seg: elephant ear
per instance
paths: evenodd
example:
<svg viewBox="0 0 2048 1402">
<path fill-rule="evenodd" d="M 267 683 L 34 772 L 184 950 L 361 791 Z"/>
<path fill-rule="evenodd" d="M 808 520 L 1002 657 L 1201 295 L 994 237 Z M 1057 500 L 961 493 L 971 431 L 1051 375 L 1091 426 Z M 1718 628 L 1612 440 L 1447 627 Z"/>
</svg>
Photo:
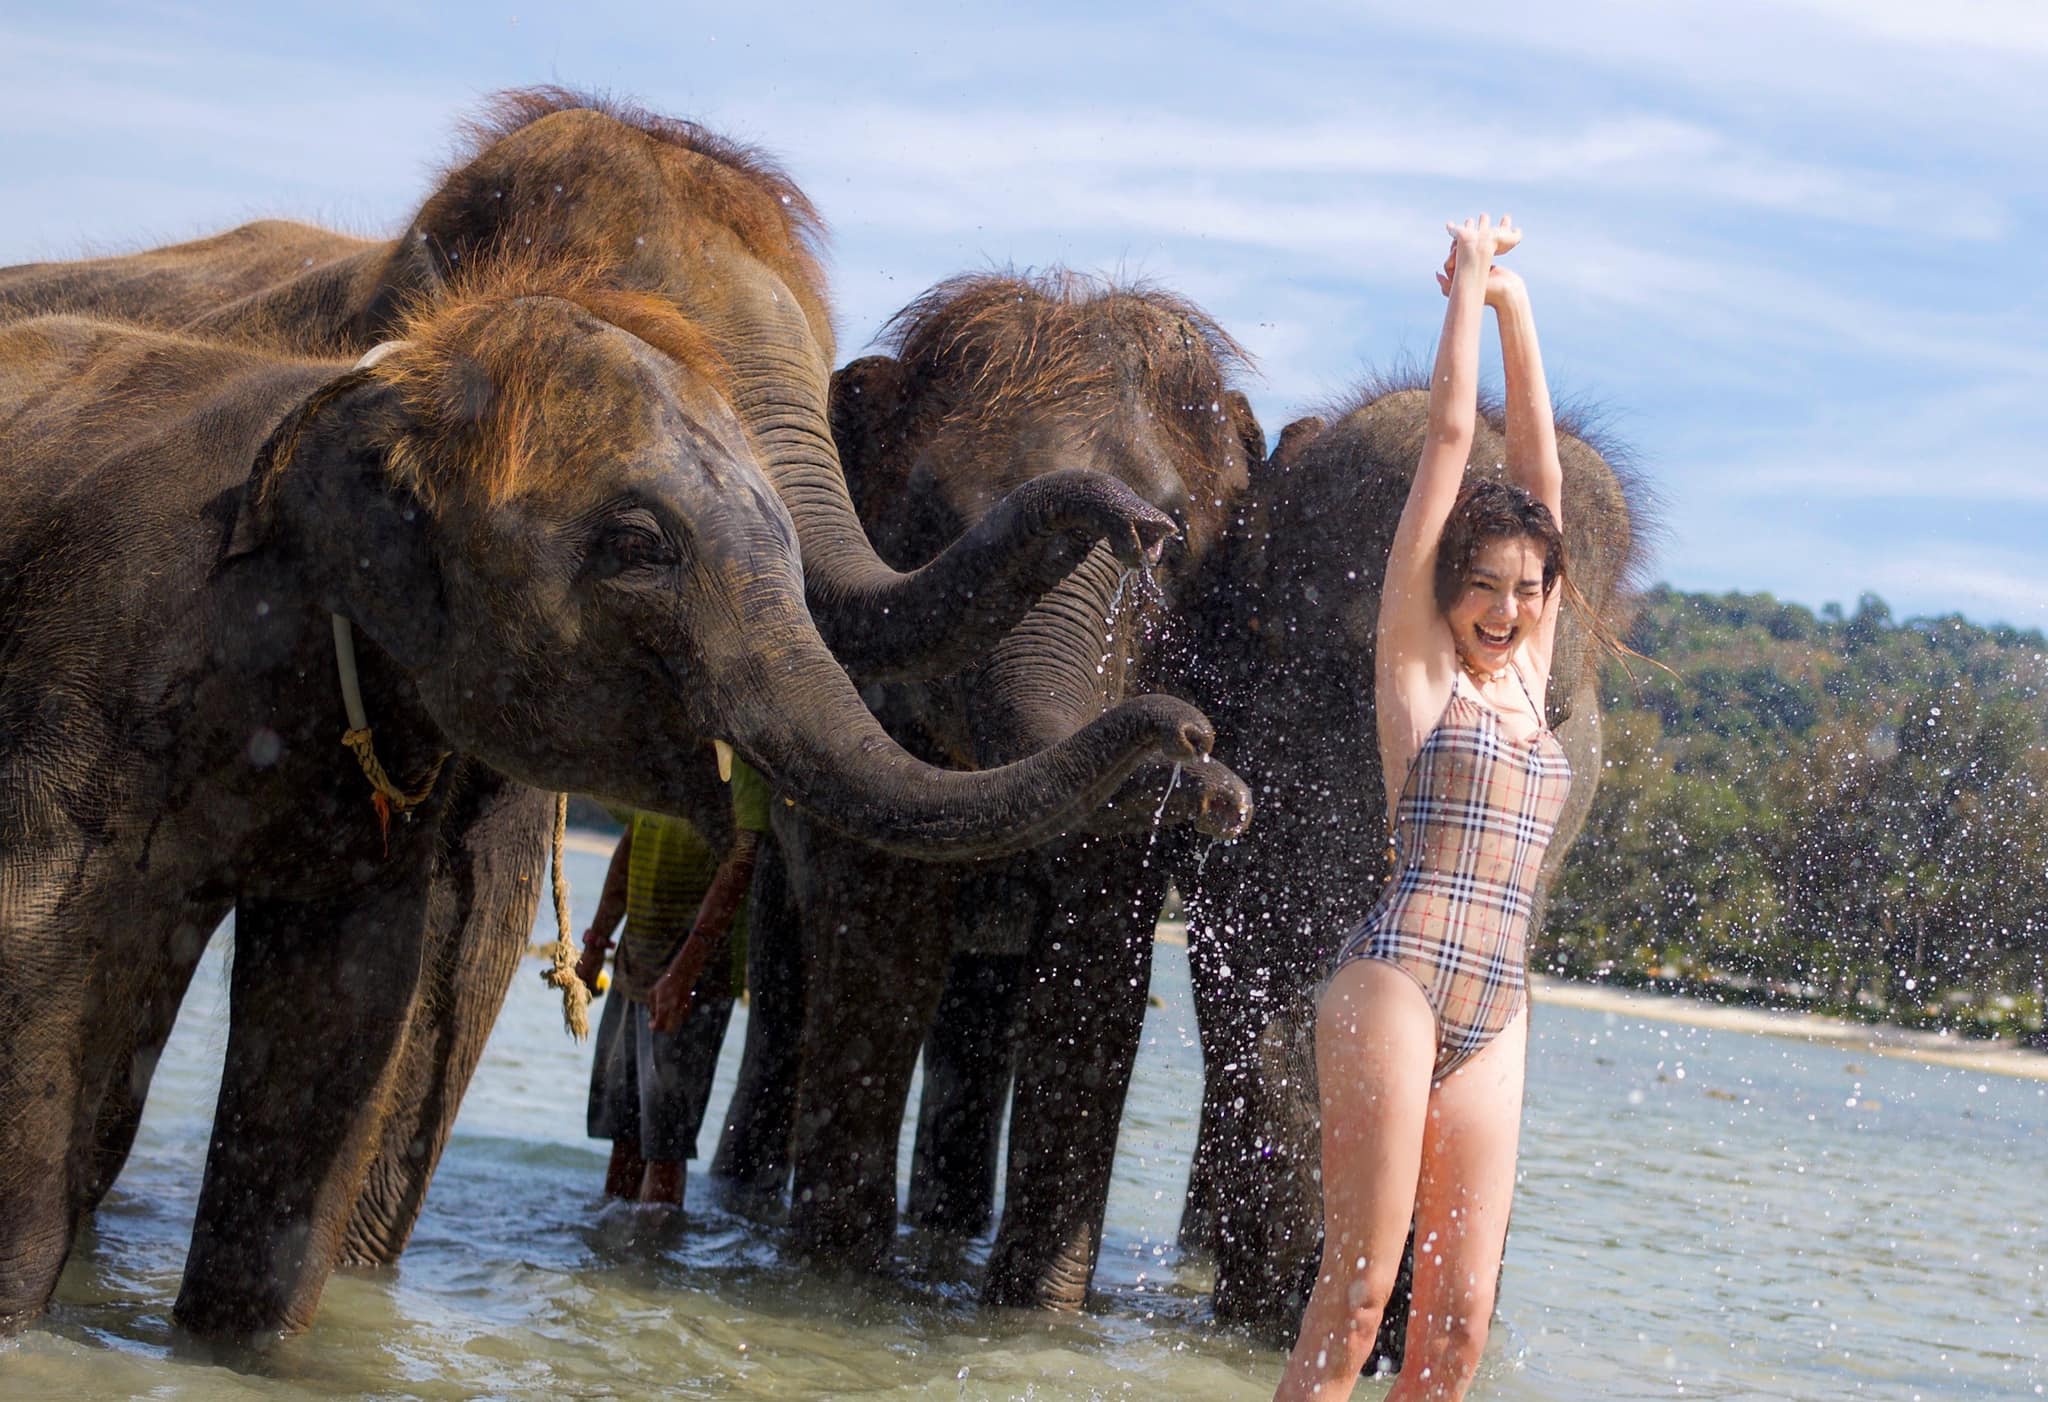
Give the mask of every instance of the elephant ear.
<svg viewBox="0 0 2048 1402">
<path fill-rule="evenodd" d="M 434 239 L 416 226 L 400 238 L 381 270 L 370 298 L 354 318 L 349 330 L 353 342 L 367 343 L 380 341 L 395 332 L 406 306 L 437 300 L 446 289 L 453 267 Z"/>
<path fill-rule="evenodd" d="M 295 575 L 304 597 L 351 621 L 405 669 L 421 668 L 445 648 L 446 606 L 433 552 L 431 512 L 413 493 L 394 483 L 387 469 L 388 455 L 407 423 L 396 392 L 360 367 L 321 387 L 282 420 L 258 454 L 222 554 L 223 565 L 245 557 L 266 556 Z"/>
<path fill-rule="evenodd" d="M 1226 415 L 1232 431 L 1240 442 L 1249 473 L 1257 475 L 1266 458 L 1266 437 L 1246 395 L 1239 390 L 1229 390 L 1224 397 Z"/>
<path fill-rule="evenodd" d="M 1273 468 L 1281 472 L 1289 471 L 1302 452 L 1325 428 L 1325 420 L 1318 416 L 1307 416 L 1289 423 L 1282 429 L 1279 440 L 1271 454 L 1270 463 Z"/>
<path fill-rule="evenodd" d="M 903 409 L 907 390 L 905 366 L 893 356 L 879 355 L 856 359 L 833 374 L 830 387 L 830 423 L 848 488 L 860 519 L 872 535 L 889 504 L 900 497 L 907 487 L 909 466 L 903 448 L 905 436 Z"/>
</svg>

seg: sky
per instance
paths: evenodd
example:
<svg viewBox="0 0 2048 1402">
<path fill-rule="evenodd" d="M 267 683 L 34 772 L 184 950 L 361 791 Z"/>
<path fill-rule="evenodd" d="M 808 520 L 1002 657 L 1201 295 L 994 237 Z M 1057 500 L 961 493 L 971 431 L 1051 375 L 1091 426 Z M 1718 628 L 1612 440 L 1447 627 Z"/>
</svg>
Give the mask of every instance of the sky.
<svg viewBox="0 0 2048 1402">
<path fill-rule="evenodd" d="M 1653 575 L 1682 589 L 1764 591 L 1817 608 L 1876 592 L 1896 614 L 2048 626 L 2048 7 L 2037 0 L 1663 0 L 1659 3 L 1102 3 L 702 6 L 674 1 L 346 6 L 0 3 L 0 264 L 142 248 L 278 215 L 384 236 L 401 230 L 455 147 L 457 123 L 491 90 L 548 81 L 611 93 L 762 146 L 780 158 L 828 218 L 841 359 L 860 355 L 888 315 L 938 279 L 973 268 L 1058 265 L 1151 278 L 1203 304 L 1256 358 L 1245 387 L 1270 434 L 1380 369 L 1429 357 L 1443 311 L 1433 280 L 1448 218 L 1509 211 L 1528 233 L 1511 260 L 1529 283 L 1554 390 L 1596 408 L 1655 489 L 1661 523 Z"/>
</svg>

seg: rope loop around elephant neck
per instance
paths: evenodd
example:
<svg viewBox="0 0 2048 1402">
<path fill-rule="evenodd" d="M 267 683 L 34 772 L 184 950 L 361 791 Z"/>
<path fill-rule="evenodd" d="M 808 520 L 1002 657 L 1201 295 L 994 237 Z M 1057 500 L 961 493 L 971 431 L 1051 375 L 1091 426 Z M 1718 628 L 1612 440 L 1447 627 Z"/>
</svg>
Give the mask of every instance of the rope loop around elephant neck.
<svg viewBox="0 0 2048 1402">
<path fill-rule="evenodd" d="M 442 751 L 429 763 L 423 780 L 409 791 L 393 781 L 377 756 L 361 693 L 351 622 L 336 613 L 331 618 L 338 673 L 349 727 L 342 736 L 342 744 L 353 753 L 372 790 L 371 804 L 377 816 L 386 857 L 389 853 L 389 829 L 392 813 L 407 816 L 431 795 L 451 752 Z"/>
<path fill-rule="evenodd" d="M 393 811 L 405 816 L 431 796 L 451 752 L 442 752 L 432 760 L 421 783 L 408 792 L 393 782 L 377 757 L 361 694 L 351 624 L 341 615 L 331 616 L 344 704 L 350 726 L 341 742 L 353 752 L 372 789 L 372 800 L 388 857 L 389 822 Z M 556 794 L 551 840 L 552 891 L 558 938 L 549 948 L 550 966 L 543 974 L 544 981 L 562 990 L 565 1026 L 578 1042 L 587 1038 L 589 1030 L 587 1010 L 592 994 L 575 970 L 577 955 L 569 934 L 569 888 L 564 862 L 568 794 Z"/>
</svg>

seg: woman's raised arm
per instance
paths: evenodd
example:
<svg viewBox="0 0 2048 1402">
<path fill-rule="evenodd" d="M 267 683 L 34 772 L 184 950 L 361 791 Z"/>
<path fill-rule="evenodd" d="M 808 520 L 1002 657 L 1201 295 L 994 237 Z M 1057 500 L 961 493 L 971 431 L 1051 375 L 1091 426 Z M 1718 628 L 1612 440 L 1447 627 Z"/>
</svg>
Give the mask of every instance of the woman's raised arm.
<svg viewBox="0 0 2048 1402">
<path fill-rule="evenodd" d="M 1490 269 L 1485 301 L 1496 313 L 1502 349 L 1506 405 L 1506 468 L 1509 479 L 1546 505 L 1561 531 L 1564 524 L 1562 508 L 1562 474 L 1551 401 L 1526 286 L 1518 275 L 1496 266 Z M 1546 686 L 1564 589 L 1554 589 L 1545 602 L 1544 611 L 1531 642 L 1533 659 Z"/>
<path fill-rule="evenodd" d="M 1551 401 L 1526 286 L 1520 277 L 1504 268 L 1490 268 L 1485 301 L 1495 310 L 1501 339 L 1506 399 L 1506 444 L 1508 477 L 1547 506 L 1561 529 L 1563 522 L 1561 506 L 1562 478 Z"/>
<path fill-rule="evenodd" d="M 1497 227 L 1484 215 L 1448 227 L 1454 243 L 1447 271 L 1437 276 L 1448 303 L 1431 380 L 1426 438 L 1390 551 L 1378 624 L 1380 670 L 1425 651 L 1437 614 L 1433 581 L 1436 544 L 1462 484 L 1476 427 L 1480 337 L 1488 274 L 1495 253 L 1513 245 L 1519 236 L 1505 221 Z"/>
</svg>

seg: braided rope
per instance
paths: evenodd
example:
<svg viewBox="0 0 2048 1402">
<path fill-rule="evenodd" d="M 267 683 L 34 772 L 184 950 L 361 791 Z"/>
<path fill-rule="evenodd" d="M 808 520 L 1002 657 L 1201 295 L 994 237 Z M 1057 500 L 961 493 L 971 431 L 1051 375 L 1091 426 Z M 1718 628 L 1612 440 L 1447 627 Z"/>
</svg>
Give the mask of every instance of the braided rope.
<svg viewBox="0 0 2048 1402">
<path fill-rule="evenodd" d="M 392 814 L 407 815 L 431 795 L 450 752 L 442 752 L 430 763 L 423 781 L 415 790 L 408 792 L 400 788 L 392 781 L 375 754 L 371 729 L 365 725 L 345 731 L 341 742 L 354 753 L 365 777 L 372 789 L 371 802 L 379 824 L 385 855 L 389 856 L 389 828 Z"/>
<path fill-rule="evenodd" d="M 591 993 L 576 971 L 577 953 L 569 934 L 569 898 L 567 878 L 563 863 L 565 842 L 568 794 L 557 794 L 551 844 L 552 891 L 558 934 L 557 940 L 546 950 L 551 965 L 542 974 L 543 982 L 562 991 L 564 1026 L 578 1042 L 586 1039 L 589 1032 L 588 1009 Z"/>
<path fill-rule="evenodd" d="M 424 802 L 431 794 L 441 771 L 452 752 L 443 752 L 433 759 L 427 769 L 423 781 L 412 791 L 403 790 L 389 777 L 375 753 L 371 729 L 366 726 L 345 732 L 341 742 L 355 754 L 364 775 L 377 795 L 382 798 L 392 812 L 402 815 Z"/>
</svg>

